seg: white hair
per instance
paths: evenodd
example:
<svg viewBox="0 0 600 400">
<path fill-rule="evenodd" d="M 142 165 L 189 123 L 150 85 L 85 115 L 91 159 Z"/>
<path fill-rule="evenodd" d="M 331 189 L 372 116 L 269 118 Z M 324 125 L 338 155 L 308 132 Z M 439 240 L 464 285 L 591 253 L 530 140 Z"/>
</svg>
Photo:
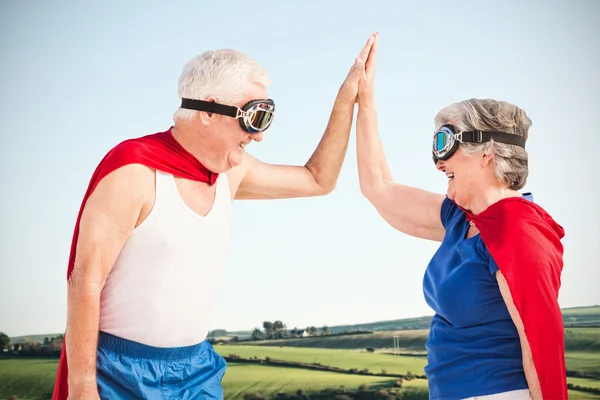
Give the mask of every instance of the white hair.
<svg viewBox="0 0 600 400">
<path fill-rule="evenodd" d="M 212 96 L 219 102 L 230 106 L 243 99 L 245 91 L 251 83 L 257 83 L 266 86 L 270 84 L 270 78 L 265 69 L 253 59 L 240 51 L 229 49 L 207 51 L 190 60 L 184 67 L 178 82 L 178 98 L 188 98 L 202 100 Z M 197 111 L 185 109 L 178 107 L 173 117 L 175 120 L 180 119 L 187 120 L 192 119 Z"/>
<path fill-rule="evenodd" d="M 516 106 L 507 102 L 488 99 L 469 99 L 448 106 L 440 111 L 435 118 L 436 129 L 442 125 L 451 123 L 460 131 L 480 130 L 485 131 L 499 131 L 513 134 L 527 138 L 529 129 L 531 125 L 531 120 L 523 110 Z M 481 144 L 461 143 L 460 148 L 465 155 L 484 154 L 494 154 L 494 166 L 497 179 L 507 185 L 514 190 L 520 190 L 525 186 L 528 175 L 528 152 L 520 146 L 491 141 Z"/>
</svg>

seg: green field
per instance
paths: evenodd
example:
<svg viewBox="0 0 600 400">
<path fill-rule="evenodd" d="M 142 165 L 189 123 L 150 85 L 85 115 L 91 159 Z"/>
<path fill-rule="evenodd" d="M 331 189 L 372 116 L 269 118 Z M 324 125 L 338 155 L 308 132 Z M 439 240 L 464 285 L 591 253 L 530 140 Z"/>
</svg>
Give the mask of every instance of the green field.
<svg viewBox="0 0 600 400">
<path fill-rule="evenodd" d="M 578 326 L 590 326 L 588 325 L 600 326 L 600 306 L 595 306 L 591 307 L 582 307 L 563 309 L 562 311 L 564 324 L 567 326 L 573 325 Z"/>
<path fill-rule="evenodd" d="M 405 374 L 409 372 L 423 376 L 426 363 L 425 348 L 428 333 L 427 329 L 406 330 L 406 326 L 415 326 L 426 321 L 425 317 L 408 320 L 389 321 L 351 326 L 356 329 L 372 329 L 375 333 L 243 342 L 215 345 L 215 349 L 223 356 L 236 355 L 246 359 L 259 358 L 325 366 L 362 371 L 368 369 L 370 373 Z M 243 399 L 243 394 L 259 392 L 267 396 L 282 392 L 293 393 L 300 389 L 305 393 L 317 392 L 323 389 L 338 389 L 342 386 L 348 391 L 354 391 L 364 384 L 374 389 L 381 387 L 392 388 L 398 379 L 392 377 L 374 376 L 305 369 L 300 366 L 279 366 L 231 362 L 223 382 L 226 399 Z M 580 308 L 564 309 L 566 362 L 569 373 L 568 383 L 590 388 L 600 388 L 600 327 L 591 327 L 600 325 L 600 306 Z M 0 358 L 0 400 L 16 395 L 21 399 L 49 399 L 52 391 L 58 360 L 54 359 L 27 358 L 5 359 Z M 402 390 L 407 400 L 427 399 L 427 381 L 423 379 L 404 381 Z M 600 395 L 570 390 L 569 399 L 600 399 Z M 11 338 L 14 343 L 32 339 L 43 343 L 44 338 L 58 336 L 46 334 Z M 395 335 L 399 338 L 401 357 L 392 356 Z M 367 347 L 375 349 L 373 353 L 366 351 Z"/>
<path fill-rule="evenodd" d="M 58 364 L 58 360 L 54 359 L 31 359 L 24 358 L 20 359 L 0 359 L 0 399 L 8 399 L 11 395 L 16 395 L 21 399 L 50 399 Z"/>
<path fill-rule="evenodd" d="M 398 336 L 400 343 L 400 352 L 408 354 L 425 354 L 425 343 L 427 339 L 428 330 L 400 330 L 402 331 L 380 332 L 369 334 L 343 335 L 337 336 L 321 336 L 293 339 L 271 340 L 245 342 L 254 346 L 274 346 L 324 348 L 354 350 L 364 350 L 368 347 L 374 348 L 379 352 L 393 352 L 394 336 Z"/>
<path fill-rule="evenodd" d="M 300 347 L 363 350 L 369 347 L 375 348 L 377 352 L 393 352 L 393 337 L 397 336 L 399 340 L 400 350 L 402 354 L 425 354 L 425 344 L 427 340 L 428 330 L 399 330 L 401 331 L 379 332 L 368 334 L 345 335 L 335 336 L 321 336 L 292 339 L 270 340 L 242 342 L 253 346 L 271 346 Z M 600 352 L 600 328 L 582 327 L 570 327 L 565 329 L 565 348 L 567 352 L 594 351 Z"/>
<path fill-rule="evenodd" d="M 397 320 L 381 321 L 351 325 L 341 325 L 329 327 L 330 331 L 334 333 L 343 331 L 362 330 L 369 330 L 375 332 L 385 332 L 405 330 L 409 330 L 413 331 L 420 330 L 426 331 L 429 328 L 432 316 L 423 316 L 423 317 L 399 319 Z M 600 306 L 581 307 L 565 308 L 561 310 L 565 326 L 569 327 L 574 326 L 591 326 L 600 327 Z M 51 334 L 40 334 L 11 337 L 12 343 L 20 343 L 29 340 L 35 340 L 42 342 L 45 337 L 55 337 L 61 333 L 53 333 Z M 237 336 L 241 338 L 251 336 L 251 330 L 244 330 L 240 331 L 231 331 L 227 333 L 229 337 Z"/>
<path fill-rule="evenodd" d="M 565 347 L 567 351 L 600 351 L 600 328 L 576 327 L 565 328 Z"/>
<path fill-rule="evenodd" d="M 351 325 L 343 325 L 328 327 L 332 332 L 336 332 L 354 330 L 370 330 L 375 332 L 401 330 L 413 330 L 428 329 L 432 318 L 431 316 L 424 316 L 422 317 L 401 319 L 395 320 L 381 321 Z M 563 319 L 566 326 L 590 326 L 588 325 L 600 326 L 600 306 L 593 306 L 589 307 L 582 307 L 566 308 L 562 309 Z"/>
<path fill-rule="evenodd" d="M 584 400 L 593 399 L 597 400 L 600 398 L 599 395 L 595 394 L 582 392 L 578 391 L 569 390 L 568 392 L 569 400 Z"/>
<path fill-rule="evenodd" d="M 432 318 L 431 316 L 423 316 L 423 317 L 400 319 L 397 320 L 381 321 L 370 323 L 351 325 L 341 325 L 328 328 L 334 333 L 343 331 L 362 330 L 368 330 L 376 332 L 381 331 L 404 330 L 413 330 L 428 329 L 430 325 Z"/>
<path fill-rule="evenodd" d="M 228 345 L 216 345 L 215 350 L 223 356 L 235 354 L 247 359 L 254 357 L 262 359 L 266 357 L 276 360 L 281 360 L 305 363 L 318 363 L 322 365 L 350 369 L 354 368 L 361 370 L 366 368 L 375 373 L 379 373 L 385 369 L 387 373 L 398 374 L 405 374 L 409 371 L 417 375 L 424 375 L 424 369 L 426 362 L 426 357 L 410 357 L 404 356 L 396 357 L 389 355 L 364 352 L 331 349 L 279 347 Z"/>
<path fill-rule="evenodd" d="M 591 351 L 587 352 L 581 351 L 576 352 L 566 352 L 565 356 L 567 371 L 581 372 L 596 379 L 600 379 L 600 351 Z M 600 327 L 599 329 L 599 335 L 600 333 Z"/>
<path fill-rule="evenodd" d="M 348 390 L 356 390 L 362 385 L 366 385 L 372 388 L 385 387 L 392 388 L 397 378 L 365 376 L 322 371 L 315 371 L 292 368 L 230 363 L 223 382 L 226 399 L 241 399 L 244 393 L 259 392 L 264 395 L 271 395 L 280 392 L 295 393 L 299 388 L 307 393 L 328 388 L 336 389 L 343 385 Z M 22 359 L 0 359 L 0 399 L 6 399 L 13 395 L 17 395 L 21 399 L 46 399 L 50 398 L 56 372 L 58 360 L 52 359 Z M 416 379 L 403 383 L 403 389 L 408 388 L 417 389 L 422 394 L 421 398 L 426 399 L 427 387 L 426 380 Z"/>
<path fill-rule="evenodd" d="M 329 388 L 333 389 L 343 387 L 347 390 L 356 390 L 362 385 L 367 385 L 372 388 L 385 387 L 392 387 L 396 379 L 392 378 L 374 377 L 326 372 L 264 366 L 239 364 L 231 363 L 224 378 L 223 385 L 227 399 L 242 399 L 244 393 L 259 392 L 264 395 L 271 395 L 281 392 L 294 393 L 300 388 L 306 393 Z M 413 380 L 404 384 L 402 388 L 419 388 L 423 394 L 423 398 L 427 400 L 426 381 L 422 380 Z"/>
<path fill-rule="evenodd" d="M 310 370 L 230 363 L 223 382 L 226 399 L 243 399 L 243 393 L 259 392 L 265 396 L 281 392 L 293 393 L 300 389 L 307 393 L 327 388 L 339 388 L 343 386 L 348 390 L 354 390 L 364 384 L 372 388 L 393 386 L 395 378 L 354 375 Z M 49 399 L 52 388 L 58 360 L 36 359 L 0 359 L 0 399 L 6 399 L 13 395 L 18 395 L 20 399 Z M 420 391 L 421 395 L 411 396 L 412 399 L 427 399 L 426 380 L 418 379 L 403 383 L 403 389 L 409 388 Z M 568 378 L 569 383 L 589 387 L 600 387 L 600 380 L 576 378 Z M 569 391 L 570 399 L 598 399 L 600 396 L 576 391 Z M 299 354 L 282 349 L 283 353 L 271 353 L 272 357 L 284 355 L 290 356 L 289 362 Z M 332 349 L 323 354 L 315 353 L 316 358 L 325 359 L 339 353 Z M 357 361 L 353 357 L 360 353 L 350 352 L 349 356 L 342 358 L 346 361 Z M 368 361 L 355 367 L 373 365 Z M 228 350 L 231 346 L 223 346 L 222 350 Z"/>
<path fill-rule="evenodd" d="M 568 383 L 570 383 L 584 387 L 588 387 L 600 389 L 600 380 L 595 379 L 579 378 L 570 378 L 572 377 L 568 378 Z"/>
</svg>

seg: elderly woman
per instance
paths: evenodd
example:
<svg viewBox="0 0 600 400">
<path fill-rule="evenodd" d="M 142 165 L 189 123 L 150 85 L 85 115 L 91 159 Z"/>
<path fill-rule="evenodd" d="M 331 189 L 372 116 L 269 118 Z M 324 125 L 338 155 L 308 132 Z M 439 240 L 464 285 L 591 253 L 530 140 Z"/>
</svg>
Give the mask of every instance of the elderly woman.
<svg viewBox="0 0 600 400">
<path fill-rule="evenodd" d="M 518 193 L 526 183 L 528 172 L 528 156 L 525 146 L 531 121 L 523 110 L 507 102 L 472 99 L 453 104 L 440 111 L 435 118 L 432 155 L 436 167 L 449 180 L 446 196 L 393 182 L 379 139 L 373 87 L 377 41 L 376 41 L 359 87 L 357 130 L 357 155 L 361 191 L 390 225 L 407 235 L 442 242 L 425 270 L 423 289 L 426 301 L 435 312 L 427 341 L 428 361 L 425 371 L 429 379 L 430 398 L 447 400 L 472 398 L 483 399 L 567 399 L 564 353 L 564 333 L 561 313 L 557 300 L 563 263 L 561 239 L 564 235 L 562 227 L 527 194 Z"/>
</svg>

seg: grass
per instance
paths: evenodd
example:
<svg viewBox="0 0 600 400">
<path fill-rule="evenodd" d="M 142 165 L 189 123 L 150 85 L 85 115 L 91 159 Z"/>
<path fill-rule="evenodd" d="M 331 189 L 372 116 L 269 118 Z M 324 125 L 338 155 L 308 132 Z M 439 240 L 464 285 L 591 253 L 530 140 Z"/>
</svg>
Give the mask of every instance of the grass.
<svg viewBox="0 0 600 400">
<path fill-rule="evenodd" d="M 400 330 L 411 330 L 428 329 L 432 318 L 431 316 L 424 316 L 422 317 L 383 321 L 351 325 L 344 325 L 328 327 L 332 332 L 336 332 L 352 330 L 370 330 L 376 332 Z M 566 308 L 562 309 L 563 319 L 565 325 L 583 326 L 587 326 L 591 325 L 600 326 L 600 306 L 590 306 L 588 307 L 582 307 Z"/>
<path fill-rule="evenodd" d="M 328 388 L 336 389 L 343 385 L 348 390 L 354 390 L 363 385 L 367 385 L 372 388 L 385 387 L 392 387 L 396 379 L 392 378 L 355 375 L 330 372 L 305 370 L 299 369 L 230 363 L 223 382 L 226 399 L 241 399 L 243 393 L 260 391 L 264 396 L 282 392 L 294 393 L 300 388 L 305 392 L 317 391 Z M 50 399 L 56 371 L 58 360 L 54 359 L 24 359 L 0 359 L 0 399 L 5 399 L 16 394 L 20 399 Z M 419 388 L 424 394 L 427 390 L 427 380 L 415 379 L 404 383 L 403 388 Z"/>
<path fill-rule="evenodd" d="M 222 382 L 227 399 L 243 399 L 243 393 L 259 392 L 264 395 L 271 395 L 281 392 L 294 393 L 300 388 L 306 393 L 329 388 L 334 389 L 344 386 L 348 390 L 357 390 L 363 383 L 372 388 L 393 386 L 396 379 L 392 378 L 375 377 L 341 374 L 337 373 L 255 365 L 248 365 L 231 363 Z M 418 387 L 422 389 L 426 388 L 426 382 L 422 380 L 414 380 L 404 383 L 403 387 Z"/>
<path fill-rule="evenodd" d="M 598 400 L 599 396 L 596 394 L 589 393 L 571 390 L 568 391 L 569 400 L 584 400 L 593 399 Z"/>
<path fill-rule="evenodd" d="M 570 383 L 584 387 L 600 389 L 600 380 L 584 378 L 573 378 L 569 377 L 568 379 L 568 383 Z"/>
<path fill-rule="evenodd" d="M 596 351 L 580 351 L 578 352 L 566 352 L 565 357 L 567 370 L 574 372 L 579 371 L 585 374 L 600 380 L 600 352 Z"/>
<path fill-rule="evenodd" d="M 247 342 L 232 344 L 216 345 L 215 349 L 222 355 L 236 354 L 244 358 L 259 357 L 306 363 L 314 363 L 348 369 L 354 368 L 379 373 L 384 369 L 389 373 L 405 374 L 409 371 L 418 375 L 424 374 L 423 369 L 426 364 L 425 351 L 428 329 L 380 331 L 370 334 L 335 336 L 320 336 L 309 338 Z M 301 389 L 306 393 L 329 388 L 335 389 L 343 385 L 349 390 L 354 390 L 364 384 L 374 388 L 382 386 L 391 387 L 396 379 L 392 378 L 349 374 L 262 365 L 231 363 L 223 383 L 227 399 L 242 399 L 242 393 L 260 391 L 264 396 L 283 391 L 291 393 Z M 578 327 L 567 326 L 565 330 L 566 359 L 567 369 L 571 372 L 578 372 L 594 379 L 569 377 L 568 382 L 577 385 L 596 388 L 600 387 L 600 327 L 582 327 L 581 325 L 600 324 L 600 307 L 563 309 L 565 321 L 577 321 Z M 16 394 L 21 399 L 46 399 L 50 398 L 55 377 L 58 359 L 32 359 L 34 358 L 0 359 L 0 400 Z M 569 399 L 599 399 L 600 395 L 569 390 Z M 406 381 L 404 387 L 415 388 L 427 392 L 427 380 Z M 400 349 L 404 356 L 397 357 L 387 354 L 393 351 L 393 336 L 398 336 L 400 340 Z M 24 336 L 17 339 L 36 339 L 40 342 L 57 334 Z M 391 325 L 386 322 L 379 324 L 380 329 Z M 367 347 L 375 348 L 375 353 L 366 352 Z"/>
<path fill-rule="evenodd" d="M 425 343 L 427 339 L 428 330 L 401 330 L 403 331 L 380 332 L 369 334 L 334 336 L 321 336 L 293 339 L 272 340 L 245 342 L 249 345 L 256 346 L 273 346 L 321 348 L 341 349 L 350 350 L 363 350 L 370 346 L 380 352 L 389 352 L 393 351 L 394 336 L 398 336 L 400 341 L 400 352 L 410 354 L 425 354 Z"/>
<path fill-rule="evenodd" d="M 425 357 L 414 357 L 406 356 L 394 357 L 389 355 L 372 353 L 332 349 L 312 348 L 277 347 L 228 345 L 216 345 L 215 350 L 223 356 L 231 354 L 236 354 L 244 358 L 257 357 L 263 359 L 267 357 L 273 359 L 291 361 L 303 363 L 318 363 L 323 365 L 349 369 L 356 368 L 361 371 L 366 368 L 373 372 L 380 373 L 384 368 L 388 373 L 405 374 L 409 371 L 418 375 L 424 375 L 424 368 L 427 362 Z"/>
<path fill-rule="evenodd" d="M 58 359 L 33 359 L 24 358 L 20 359 L 0 359 L 0 399 L 8 399 L 11 395 L 16 395 L 21 399 L 50 399 L 51 397 L 58 364 Z"/>
<path fill-rule="evenodd" d="M 307 393 L 328 388 L 338 388 L 342 385 L 348 390 L 354 390 L 363 384 L 374 388 L 393 385 L 396 379 L 390 378 L 343 374 L 338 373 L 256 365 L 249 365 L 230 363 L 223 382 L 226 399 L 243 399 L 243 393 L 259 391 L 266 396 L 280 392 L 292 393 L 300 389 Z M 21 399 L 46 399 L 50 398 L 58 361 L 54 359 L 0 359 L 0 398 L 5 399 L 16 394 Z M 394 357 L 383 355 L 331 350 L 325 351 L 318 349 L 311 359 L 335 357 L 338 365 L 344 367 L 344 364 L 360 360 L 357 356 L 371 356 L 373 360 L 363 359 L 367 365 L 376 358 L 386 364 L 386 359 Z M 568 363 L 576 362 L 579 367 L 586 366 L 597 370 L 600 359 L 596 353 L 567 354 Z M 296 349 L 262 348 L 264 352 L 270 352 L 272 358 L 284 356 L 289 361 L 305 361 L 299 352 L 308 352 L 315 349 Z M 416 379 L 404 383 L 403 388 L 414 388 L 425 394 L 427 390 L 427 380 Z M 600 387 L 600 380 L 577 378 L 568 378 L 569 383 L 589 387 Z M 582 392 L 569 390 L 569 399 L 598 399 L 600 396 Z M 225 352 L 229 350 L 240 350 L 243 346 L 217 346 L 218 352 Z M 244 346 L 248 352 L 261 357 L 266 354 L 255 348 Z M 383 367 L 385 364 L 377 364 L 377 368 Z M 391 372 L 394 368 L 387 368 Z"/>
<path fill-rule="evenodd" d="M 600 326 L 600 306 L 594 306 L 590 307 L 582 307 L 563 309 L 562 311 L 564 324 L 567 326 L 572 325 L 576 325 L 580 326 L 591 325 Z"/>
<path fill-rule="evenodd" d="M 430 325 L 432 318 L 431 316 L 422 316 L 424 317 L 411 318 L 395 320 L 383 321 L 353 325 L 341 325 L 328 328 L 333 332 L 357 330 L 370 330 L 375 332 L 380 331 L 405 330 L 411 330 L 428 329 Z"/>
<path fill-rule="evenodd" d="M 600 328 L 596 327 L 593 328 L 589 327 L 567 327 L 565 330 L 565 347 L 567 351 L 600 351 Z"/>
<path fill-rule="evenodd" d="M 276 346 L 345 349 L 365 349 L 369 347 L 375 348 L 377 352 L 393 352 L 393 337 L 398 335 L 401 353 L 425 355 L 425 344 L 427 340 L 428 330 L 401 330 L 388 332 L 378 332 L 371 334 L 328 336 L 320 336 L 304 338 L 260 341 L 243 342 L 241 343 L 256 346 Z M 567 352 L 594 351 L 600 352 L 600 327 L 567 327 L 565 331 L 565 347 Z"/>
</svg>

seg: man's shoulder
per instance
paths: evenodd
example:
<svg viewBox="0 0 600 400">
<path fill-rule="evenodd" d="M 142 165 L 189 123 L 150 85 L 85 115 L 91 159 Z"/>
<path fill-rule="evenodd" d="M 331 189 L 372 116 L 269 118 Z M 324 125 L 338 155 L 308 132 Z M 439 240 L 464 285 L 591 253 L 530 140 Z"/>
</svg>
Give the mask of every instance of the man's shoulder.
<svg viewBox="0 0 600 400">
<path fill-rule="evenodd" d="M 121 198 L 138 197 L 140 196 L 144 198 L 153 193 L 155 186 L 155 169 L 149 167 L 142 164 L 131 163 L 117 167 L 100 178 L 97 183 L 98 188 L 107 193 L 116 195 Z"/>
<path fill-rule="evenodd" d="M 160 140 L 159 136 L 165 132 L 159 132 L 153 134 L 127 139 L 120 142 L 107 152 L 96 168 L 91 182 L 94 187 L 102 182 L 104 187 L 109 190 L 113 187 L 123 188 L 125 192 L 134 192 L 139 189 L 154 184 L 155 168 L 146 161 L 151 155 L 156 141 Z"/>
</svg>

